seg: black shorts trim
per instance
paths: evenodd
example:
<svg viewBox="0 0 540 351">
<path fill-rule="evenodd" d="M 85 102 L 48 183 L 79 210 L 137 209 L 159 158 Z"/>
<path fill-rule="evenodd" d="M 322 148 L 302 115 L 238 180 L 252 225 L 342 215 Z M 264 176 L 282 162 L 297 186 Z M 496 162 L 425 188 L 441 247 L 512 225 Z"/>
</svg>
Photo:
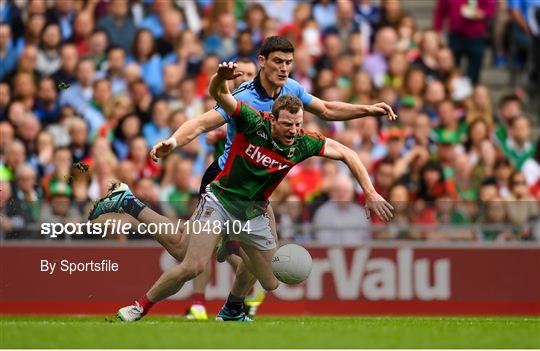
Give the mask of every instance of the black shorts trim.
<svg viewBox="0 0 540 351">
<path fill-rule="evenodd" d="M 221 171 L 221 169 L 219 165 L 218 159 L 215 159 L 208 167 L 205 172 L 203 176 L 201 181 L 201 185 L 199 191 L 199 195 L 202 195 L 206 193 L 206 189 L 209 184 L 216 179 L 216 178 Z"/>
</svg>

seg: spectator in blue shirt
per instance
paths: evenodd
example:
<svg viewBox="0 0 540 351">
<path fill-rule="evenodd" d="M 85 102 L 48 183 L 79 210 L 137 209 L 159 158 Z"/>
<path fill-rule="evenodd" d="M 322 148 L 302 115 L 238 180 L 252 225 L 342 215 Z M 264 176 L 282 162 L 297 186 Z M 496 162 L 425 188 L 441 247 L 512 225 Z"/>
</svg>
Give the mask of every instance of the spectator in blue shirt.
<svg viewBox="0 0 540 351">
<path fill-rule="evenodd" d="M 163 99 L 159 99 L 154 102 L 152 110 L 152 120 L 144 125 L 142 129 L 142 133 L 148 144 L 149 145 L 154 145 L 160 141 L 168 138 L 172 132 L 168 125 L 170 115 L 167 102 Z"/>
<path fill-rule="evenodd" d="M 148 29 L 156 40 L 162 37 L 164 32 L 162 21 L 164 15 L 171 11 L 175 11 L 170 0 L 161 0 L 159 1 L 153 1 L 152 6 L 153 12 L 148 16 L 143 19 L 139 26 L 142 28 Z"/>
<path fill-rule="evenodd" d="M 161 58 L 155 51 L 154 38 L 148 29 L 142 29 L 137 32 L 135 38 L 132 53 L 134 55 L 128 58 L 128 62 L 136 62 L 141 66 L 142 78 L 149 87 L 153 95 L 157 95 L 161 93 L 163 88 L 163 83 Z"/>
<path fill-rule="evenodd" d="M 18 56 L 18 52 L 9 48 L 12 37 L 10 27 L 6 24 L 2 23 L 0 26 L 0 80 L 2 80 L 7 76 L 14 71 L 17 65 Z"/>
<path fill-rule="evenodd" d="M 104 30 L 107 34 L 111 46 L 117 46 L 122 48 L 128 54 L 131 50 L 136 32 L 135 24 L 128 14 L 129 9 L 128 5 L 130 4 L 125 0 L 112 0 L 108 5 L 109 14 L 100 19 L 97 24 L 97 28 Z"/>
<path fill-rule="evenodd" d="M 49 78 L 43 78 L 39 83 L 37 94 L 37 98 L 33 109 L 34 114 L 38 117 L 41 123 L 47 124 L 56 122 L 58 120 L 60 113 L 60 105 L 57 99 L 58 95 L 56 85 L 53 79 Z"/>
<path fill-rule="evenodd" d="M 60 106 L 68 105 L 74 108 L 78 114 L 84 114 L 89 105 L 89 103 L 93 95 L 93 88 L 92 84 L 95 76 L 95 70 L 93 62 L 89 60 L 83 60 L 78 63 L 76 71 L 77 73 L 77 81 L 67 89 L 63 90 L 60 95 Z"/>
</svg>

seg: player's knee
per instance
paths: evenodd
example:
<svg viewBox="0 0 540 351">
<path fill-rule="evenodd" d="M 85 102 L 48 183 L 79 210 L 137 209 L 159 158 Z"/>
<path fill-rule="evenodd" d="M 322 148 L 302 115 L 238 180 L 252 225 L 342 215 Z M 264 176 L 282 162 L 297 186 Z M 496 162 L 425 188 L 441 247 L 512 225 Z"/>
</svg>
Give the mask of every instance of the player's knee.
<svg viewBox="0 0 540 351">
<path fill-rule="evenodd" d="M 189 261 L 185 261 L 184 264 L 185 273 L 189 279 L 193 279 L 199 275 L 204 271 L 205 267 L 205 263 L 199 260 L 191 260 Z"/>
</svg>

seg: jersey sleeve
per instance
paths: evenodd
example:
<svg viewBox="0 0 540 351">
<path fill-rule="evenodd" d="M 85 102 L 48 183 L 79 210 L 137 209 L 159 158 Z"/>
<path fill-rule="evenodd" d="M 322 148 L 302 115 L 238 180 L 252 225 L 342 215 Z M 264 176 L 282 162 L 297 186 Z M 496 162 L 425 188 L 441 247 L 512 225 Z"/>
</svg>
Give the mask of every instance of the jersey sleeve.
<svg viewBox="0 0 540 351">
<path fill-rule="evenodd" d="M 312 156 L 321 156 L 324 152 L 326 142 L 326 138 L 320 133 L 303 130 L 302 129 L 301 133 L 303 137 L 303 152 L 302 159 L 308 158 Z"/>
<path fill-rule="evenodd" d="M 302 85 L 293 79 L 289 78 L 289 83 L 292 91 L 293 90 L 294 91 L 296 96 L 301 100 L 304 106 L 305 106 L 309 105 L 312 101 L 313 100 L 313 96 L 307 92 L 306 91 Z"/>
<path fill-rule="evenodd" d="M 235 120 L 237 129 L 238 131 L 243 132 L 250 129 L 256 125 L 261 119 L 261 113 L 248 104 L 242 102 L 238 102 L 235 110 L 231 117 Z"/>
</svg>

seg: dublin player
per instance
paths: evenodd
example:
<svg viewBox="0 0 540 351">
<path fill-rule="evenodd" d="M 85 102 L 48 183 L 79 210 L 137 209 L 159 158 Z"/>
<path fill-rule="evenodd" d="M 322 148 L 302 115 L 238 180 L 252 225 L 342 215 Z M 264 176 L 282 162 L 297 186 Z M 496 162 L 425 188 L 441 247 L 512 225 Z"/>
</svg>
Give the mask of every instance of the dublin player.
<svg viewBox="0 0 540 351">
<path fill-rule="evenodd" d="M 288 77 L 290 73 L 294 56 L 294 48 L 284 37 L 275 36 L 265 39 L 260 49 L 259 59 L 260 71 L 254 80 L 243 83 L 233 94 L 237 100 L 247 103 L 260 111 L 270 112 L 275 99 L 283 95 L 293 95 L 299 97 L 307 111 L 311 112 L 325 120 L 346 120 L 371 116 L 386 116 L 391 120 L 398 118 L 386 103 L 380 103 L 372 105 L 357 105 L 333 101 L 323 101 L 307 93 L 299 83 Z M 227 143 L 224 154 L 210 165 L 203 177 L 200 189 L 201 195 L 205 192 L 207 185 L 212 182 L 225 165 L 236 130 L 235 122 L 221 107 L 217 106 L 214 110 L 209 111 L 197 118 L 187 121 L 176 131 L 171 138 L 155 145 L 151 151 L 151 155 L 154 160 L 164 157 L 177 147 L 181 147 L 189 143 L 201 134 L 215 129 L 227 123 Z M 119 195 L 114 198 L 106 197 L 96 206 L 92 216 L 96 217 L 103 213 L 121 209 L 127 213 L 131 213 L 138 220 L 145 223 L 156 222 L 170 223 L 169 219 L 156 213 L 142 203 L 128 202 L 136 208 L 124 208 L 123 201 L 118 201 Z M 241 305 L 245 297 L 255 281 L 242 263 L 236 272 L 236 277 L 231 293 L 234 298 L 228 301 L 230 307 Z M 155 237 L 175 258 L 181 259 L 185 252 L 186 241 L 170 232 Z M 196 305 L 197 309 L 192 311 L 201 319 L 206 318 L 206 311 Z M 274 234 L 275 232 L 274 216 L 270 206 L 267 211 Z M 204 292 L 204 284 L 194 282 L 194 286 L 199 288 L 198 294 Z M 133 195 L 129 192 L 124 195 L 131 199 Z M 106 204 L 113 202 L 112 206 Z"/>
<path fill-rule="evenodd" d="M 230 235 L 241 242 L 242 260 L 264 289 L 270 291 L 276 289 L 279 284 L 271 269 L 271 260 L 276 250 L 276 241 L 271 229 L 267 209 L 269 197 L 293 166 L 312 156 L 321 156 L 331 159 L 344 161 L 366 194 L 366 209 L 386 221 L 392 217 L 392 206 L 375 191 L 368 174 L 356 152 L 329 138 L 301 129 L 303 121 L 303 106 L 300 99 L 292 95 L 280 95 L 273 105 L 272 114 L 258 112 L 246 103 L 240 102 L 230 93 L 226 81 L 238 77 L 241 73 L 235 72 L 235 65 L 231 63 L 219 64 L 218 71 L 212 78 L 210 84 L 210 93 L 235 122 L 236 133 L 229 150 L 229 156 L 216 179 L 209 184 L 184 234 L 187 239 L 187 251 L 183 261 L 163 273 L 142 299 L 131 305 L 119 309 L 118 316 L 125 321 L 135 321 L 143 317 L 154 304 L 178 292 L 186 282 L 200 275 L 211 259 L 214 248 L 221 235 L 216 234 Z M 232 312 L 226 303 L 215 319 L 224 320 L 251 321 L 246 315 Z M 226 224 L 231 222 L 240 222 L 239 231 L 231 233 L 231 229 Z M 126 193 L 123 188 L 117 193 Z"/>
</svg>

